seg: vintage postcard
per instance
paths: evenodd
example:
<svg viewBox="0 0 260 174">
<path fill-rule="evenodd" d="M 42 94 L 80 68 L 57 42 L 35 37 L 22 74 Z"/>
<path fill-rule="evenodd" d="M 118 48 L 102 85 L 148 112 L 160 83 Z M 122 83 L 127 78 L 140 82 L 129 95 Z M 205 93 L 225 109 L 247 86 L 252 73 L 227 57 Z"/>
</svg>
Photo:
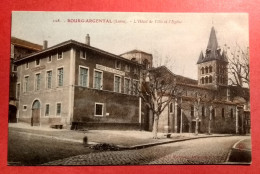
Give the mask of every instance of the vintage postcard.
<svg viewBox="0 0 260 174">
<path fill-rule="evenodd" d="M 14 11 L 12 15 L 11 40 L 11 58 L 8 137 L 8 166 L 39 166 L 80 165 L 84 166 L 103 165 L 213 164 L 251 164 L 251 142 L 249 78 L 249 40 L 248 13 L 182 13 L 70 12 L 46 12 Z"/>
</svg>

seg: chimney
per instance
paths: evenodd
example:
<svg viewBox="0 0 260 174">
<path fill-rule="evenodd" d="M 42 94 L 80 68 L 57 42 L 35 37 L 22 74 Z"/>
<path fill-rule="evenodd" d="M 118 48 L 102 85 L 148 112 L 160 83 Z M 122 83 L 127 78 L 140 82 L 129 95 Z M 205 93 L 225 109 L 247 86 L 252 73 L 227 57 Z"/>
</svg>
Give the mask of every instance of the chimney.
<svg viewBox="0 0 260 174">
<path fill-rule="evenodd" d="M 45 40 L 43 42 L 43 50 L 47 49 L 48 47 L 48 42 L 49 41 Z"/>
<path fill-rule="evenodd" d="M 86 40 L 85 39 L 85 44 L 90 46 L 90 37 L 88 33 L 85 38 Z"/>
</svg>

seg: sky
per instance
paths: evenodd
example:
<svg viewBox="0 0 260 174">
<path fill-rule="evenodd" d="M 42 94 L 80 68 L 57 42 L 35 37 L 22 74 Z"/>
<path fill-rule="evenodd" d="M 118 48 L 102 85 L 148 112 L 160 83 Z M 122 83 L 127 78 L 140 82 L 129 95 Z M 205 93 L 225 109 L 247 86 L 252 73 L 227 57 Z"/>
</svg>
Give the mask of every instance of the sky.
<svg viewBox="0 0 260 174">
<path fill-rule="evenodd" d="M 131 50 L 136 49 L 152 54 L 156 65 L 165 65 L 174 73 L 195 79 L 197 79 L 197 61 L 201 51 L 205 52 L 212 26 L 215 28 L 219 46 L 222 47 L 226 44 L 232 48 L 237 44 L 244 48 L 249 47 L 248 14 L 244 13 L 161 13 L 101 12 L 20 12 L 12 12 L 12 36 L 42 45 L 44 40 L 48 40 L 48 47 L 52 46 L 71 39 L 84 43 L 86 34 L 90 34 L 90 45 L 109 52 L 118 55 Z"/>
</svg>

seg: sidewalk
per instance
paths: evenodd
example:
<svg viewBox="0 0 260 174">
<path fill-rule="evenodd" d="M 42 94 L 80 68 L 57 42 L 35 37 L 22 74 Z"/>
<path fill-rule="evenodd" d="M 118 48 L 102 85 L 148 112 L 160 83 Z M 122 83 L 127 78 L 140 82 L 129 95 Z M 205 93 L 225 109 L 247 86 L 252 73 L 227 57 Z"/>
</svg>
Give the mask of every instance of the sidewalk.
<svg viewBox="0 0 260 174">
<path fill-rule="evenodd" d="M 107 143 L 116 145 L 124 149 L 136 149 L 148 147 L 156 145 L 168 143 L 188 140 L 192 139 L 213 137 L 228 136 L 233 136 L 226 134 L 214 134 L 210 135 L 204 134 L 194 135 L 194 133 L 181 133 L 183 134 L 176 133 L 172 133 L 170 138 L 166 138 L 165 133 L 158 133 L 158 139 L 152 139 L 152 132 L 143 131 L 139 131 L 133 130 L 135 131 L 113 130 L 99 130 L 77 131 L 65 129 L 54 129 L 47 127 L 32 127 L 28 124 L 22 123 L 9 123 L 9 131 L 16 131 L 16 132 L 29 134 L 33 136 L 41 136 L 45 137 L 54 138 L 63 141 L 69 141 L 74 142 L 83 143 L 83 137 L 87 136 L 89 144 Z"/>
</svg>

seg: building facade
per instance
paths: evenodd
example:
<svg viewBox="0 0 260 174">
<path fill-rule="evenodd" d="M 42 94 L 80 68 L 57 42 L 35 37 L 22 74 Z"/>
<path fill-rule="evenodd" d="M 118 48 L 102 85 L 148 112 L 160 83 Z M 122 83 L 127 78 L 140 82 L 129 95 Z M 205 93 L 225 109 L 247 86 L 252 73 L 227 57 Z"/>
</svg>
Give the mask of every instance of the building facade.
<svg viewBox="0 0 260 174">
<path fill-rule="evenodd" d="M 17 65 L 13 62 L 20 58 L 24 56 L 28 55 L 34 52 L 38 52 L 38 51 L 42 50 L 42 46 L 37 44 L 20 39 L 15 37 L 11 37 L 11 47 L 10 66 L 10 76 L 9 95 L 9 114 L 8 118 L 9 122 L 17 122 L 17 118 L 16 117 L 18 105 L 18 100 L 16 97 L 17 93 L 16 95 L 17 75 Z"/>
<path fill-rule="evenodd" d="M 141 104 L 138 95 L 138 89 L 140 73 L 143 65 L 135 62 L 90 46 L 89 36 L 87 36 L 85 44 L 70 40 L 22 58 L 16 61 L 18 74 L 17 85 L 19 91 L 19 109 L 17 117 L 19 121 L 29 123 L 33 125 L 54 125 L 59 124 L 68 125 L 72 125 L 72 128 L 80 126 L 94 127 L 97 128 L 101 127 L 116 128 L 128 128 L 133 127 L 138 128 L 141 122 L 140 117 L 141 112 L 139 108 Z"/>
</svg>

